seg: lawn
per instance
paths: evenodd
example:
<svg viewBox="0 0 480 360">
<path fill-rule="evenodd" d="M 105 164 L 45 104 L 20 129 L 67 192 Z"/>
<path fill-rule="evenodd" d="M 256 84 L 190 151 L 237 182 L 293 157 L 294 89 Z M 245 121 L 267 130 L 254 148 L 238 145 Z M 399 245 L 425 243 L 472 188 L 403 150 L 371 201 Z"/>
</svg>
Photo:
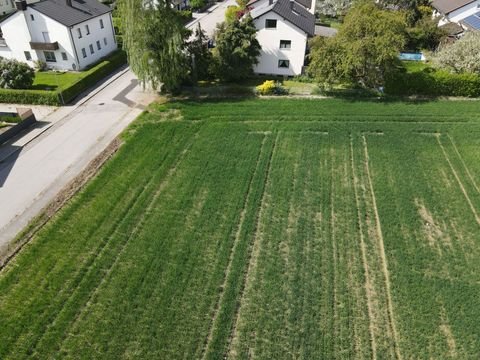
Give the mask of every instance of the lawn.
<svg viewBox="0 0 480 360">
<path fill-rule="evenodd" d="M 480 355 L 480 245 L 480 121 L 477 101 L 452 102 L 442 101 L 416 103 L 330 100 L 256 99 L 235 101 L 181 102 L 153 106 L 124 133 L 125 144 L 95 179 L 62 210 L 0 274 L 0 359 L 59 358 L 221 359 L 226 358 L 288 359 L 370 359 L 478 359 Z"/>
<path fill-rule="evenodd" d="M 83 72 L 69 72 L 47 71 L 42 72 L 36 72 L 34 82 L 31 89 L 36 90 L 54 90 L 65 89 L 83 77 Z"/>
</svg>

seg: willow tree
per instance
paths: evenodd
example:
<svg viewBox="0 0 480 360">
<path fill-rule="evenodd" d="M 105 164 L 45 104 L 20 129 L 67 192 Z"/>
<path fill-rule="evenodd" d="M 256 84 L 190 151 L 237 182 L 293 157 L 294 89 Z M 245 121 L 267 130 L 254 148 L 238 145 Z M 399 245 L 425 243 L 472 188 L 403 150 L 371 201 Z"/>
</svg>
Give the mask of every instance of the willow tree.
<svg viewBox="0 0 480 360">
<path fill-rule="evenodd" d="M 144 85 L 149 84 L 155 89 L 171 91 L 177 88 L 185 76 L 185 41 L 189 33 L 184 27 L 181 17 L 171 6 L 170 0 L 119 0 L 119 11 L 123 21 L 123 46 L 126 52 L 131 69 Z"/>
</svg>

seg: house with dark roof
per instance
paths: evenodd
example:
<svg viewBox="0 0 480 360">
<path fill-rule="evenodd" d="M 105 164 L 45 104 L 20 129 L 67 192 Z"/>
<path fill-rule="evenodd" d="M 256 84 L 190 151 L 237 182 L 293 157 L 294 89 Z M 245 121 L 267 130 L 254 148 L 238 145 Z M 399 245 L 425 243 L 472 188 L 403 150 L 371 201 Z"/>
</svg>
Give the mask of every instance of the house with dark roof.
<svg viewBox="0 0 480 360">
<path fill-rule="evenodd" d="M 111 13 L 111 8 L 95 0 L 43 0 L 28 4 L 24 1 L 15 1 L 16 11 L 5 18 L 0 23 L 0 56 L 25 62 L 33 67 L 36 61 L 45 62 L 49 68 L 61 70 L 83 70 L 111 53 L 117 49 Z"/>
<path fill-rule="evenodd" d="M 480 11 L 480 0 L 432 0 L 432 6 L 435 10 L 434 12 L 434 16 L 440 16 L 439 27 L 449 22 L 460 23 L 464 19 Z"/>
<path fill-rule="evenodd" d="M 288 76 L 300 75 L 303 69 L 307 47 L 307 39 L 315 35 L 315 17 L 308 7 L 314 6 L 315 0 L 258 0 L 249 3 L 248 7 L 257 29 L 257 38 L 262 48 L 261 53 L 258 59 L 258 63 L 254 68 L 254 72 L 260 74 L 270 74 Z"/>
</svg>

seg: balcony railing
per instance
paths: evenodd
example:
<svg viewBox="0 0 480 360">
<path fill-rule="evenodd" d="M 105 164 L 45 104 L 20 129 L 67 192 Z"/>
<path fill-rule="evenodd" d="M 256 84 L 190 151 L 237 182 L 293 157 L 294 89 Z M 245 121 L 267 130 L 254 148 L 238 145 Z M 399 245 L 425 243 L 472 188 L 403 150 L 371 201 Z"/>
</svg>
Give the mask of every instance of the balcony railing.
<svg viewBox="0 0 480 360">
<path fill-rule="evenodd" d="M 31 49 L 34 50 L 45 50 L 52 51 L 57 50 L 59 49 L 58 42 L 49 43 L 41 42 L 30 42 Z"/>
</svg>

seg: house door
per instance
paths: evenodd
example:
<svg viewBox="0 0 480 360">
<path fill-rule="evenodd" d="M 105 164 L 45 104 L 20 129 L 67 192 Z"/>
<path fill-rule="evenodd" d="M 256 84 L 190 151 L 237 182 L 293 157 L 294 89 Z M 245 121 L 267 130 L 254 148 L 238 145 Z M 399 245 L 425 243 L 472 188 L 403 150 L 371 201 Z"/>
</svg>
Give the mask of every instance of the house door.
<svg viewBox="0 0 480 360">
<path fill-rule="evenodd" d="M 43 38 L 45 43 L 49 43 L 51 42 L 49 37 L 49 33 L 47 32 L 42 32 Z"/>
</svg>

